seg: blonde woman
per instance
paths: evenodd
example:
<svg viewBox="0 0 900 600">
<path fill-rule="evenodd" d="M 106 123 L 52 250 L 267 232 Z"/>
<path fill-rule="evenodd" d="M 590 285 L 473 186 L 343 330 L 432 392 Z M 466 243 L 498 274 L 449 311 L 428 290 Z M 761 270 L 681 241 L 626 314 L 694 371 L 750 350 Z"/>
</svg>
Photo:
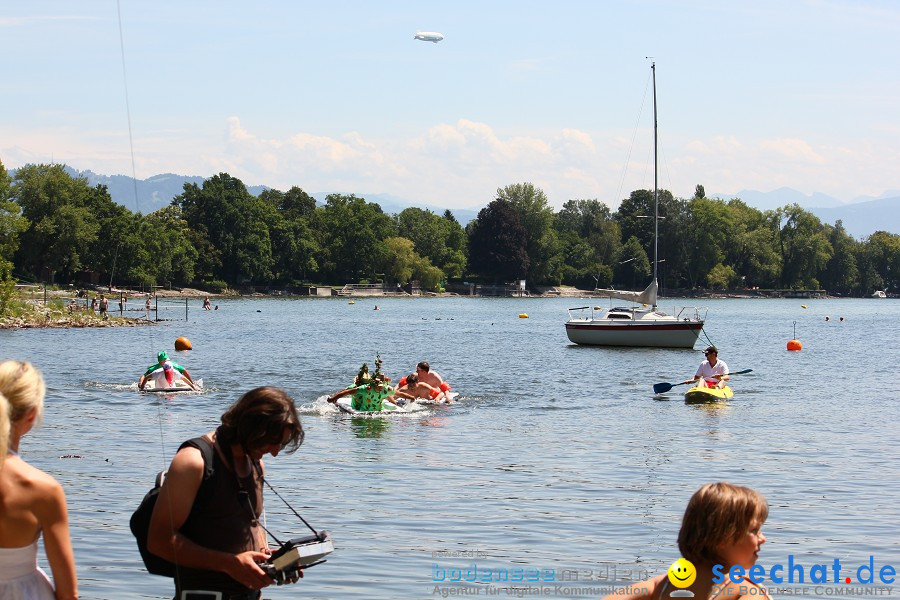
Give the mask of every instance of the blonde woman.
<svg viewBox="0 0 900 600">
<path fill-rule="evenodd" d="M 67 509 L 63 489 L 53 477 L 27 464 L 18 454 L 21 438 L 41 420 L 45 387 L 41 373 L 27 362 L 5 361 L 0 364 L 0 600 L 61 600 L 77 599 L 77 580 L 73 553 L 69 533 Z M 52 572 L 55 588 L 37 564 L 37 544 L 42 534 L 47 557 Z"/>
<path fill-rule="evenodd" d="M 685 511 L 677 542 L 682 556 L 692 565 L 685 582 L 677 587 L 672 585 L 669 575 L 675 565 L 667 572 L 644 582 L 633 584 L 608 596 L 603 600 L 659 600 L 671 598 L 690 597 L 700 600 L 738 600 L 742 598 L 769 599 L 764 588 L 744 578 L 738 583 L 731 580 L 727 575 L 733 566 L 739 565 L 747 571 L 757 562 L 759 552 L 766 539 L 761 529 L 768 516 L 768 505 L 764 497 L 753 489 L 724 482 L 705 484 L 693 494 Z M 714 573 L 715 566 L 722 566 L 715 572 L 727 574 L 724 578 L 718 578 Z"/>
</svg>

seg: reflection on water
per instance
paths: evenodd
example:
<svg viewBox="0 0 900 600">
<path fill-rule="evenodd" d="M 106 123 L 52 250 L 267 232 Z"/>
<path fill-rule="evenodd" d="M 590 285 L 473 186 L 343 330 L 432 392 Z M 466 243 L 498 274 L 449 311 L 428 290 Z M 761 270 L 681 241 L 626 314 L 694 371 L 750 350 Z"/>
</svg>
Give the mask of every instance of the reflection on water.
<svg viewBox="0 0 900 600">
<path fill-rule="evenodd" d="M 350 421 L 353 433 L 356 437 L 363 438 L 380 438 L 389 429 L 391 417 L 373 416 L 351 416 Z"/>
<path fill-rule="evenodd" d="M 808 310 L 791 301 L 710 300 L 707 331 L 732 369 L 754 368 L 754 372 L 733 380 L 734 399 L 720 404 L 686 405 L 677 390 L 655 397 L 651 385 L 692 376 L 702 358 L 700 352 L 576 347 L 568 343 L 563 326 L 570 300 L 466 299 L 378 300 L 379 310 L 328 300 L 221 300 L 219 311 L 191 311 L 191 320 L 135 329 L 0 331 L 0 357 L 29 359 L 43 369 L 48 385 L 44 425 L 22 440 L 23 457 L 56 476 L 66 488 L 82 593 L 84 598 L 160 598 L 171 593 L 171 581 L 144 573 L 126 521 L 182 441 L 213 429 L 224 411 L 240 394 L 257 385 L 281 385 L 297 400 L 308 437 L 296 454 L 267 460 L 267 477 L 309 521 L 332 532 L 338 550 L 293 588 L 268 588 L 266 598 L 431 598 L 433 551 L 479 550 L 486 568 L 530 567 L 595 570 L 602 564 L 635 565 L 662 573 L 677 556 L 675 540 L 686 501 L 702 482 L 728 480 L 758 488 L 772 504 L 760 564 L 785 563 L 789 553 L 816 562 L 864 563 L 872 554 L 878 564 L 900 564 L 900 550 L 892 524 L 900 517 L 896 426 L 900 403 L 890 387 L 862 394 L 843 383 L 859 376 L 847 357 L 869 356 L 876 347 L 888 380 L 899 355 L 892 328 L 900 301 L 806 301 Z M 429 406 L 417 414 L 347 416 L 325 402 L 326 394 L 342 388 L 377 351 L 395 380 L 425 359 L 465 394 L 452 406 Z M 158 397 L 137 392 L 134 383 L 149 359 L 182 335 L 191 338 L 195 349 L 176 358 L 206 384 L 202 393 Z M 267 518 L 273 532 L 303 534 L 303 525 L 275 499 L 267 497 Z M 786 352 L 794 320 L 804 351 Z M 466 568 L 468 558 L 448 558 L 445 567 Z M 844 322 L 824 321 L 823 314 L 848 316 Z"/>
</svg>

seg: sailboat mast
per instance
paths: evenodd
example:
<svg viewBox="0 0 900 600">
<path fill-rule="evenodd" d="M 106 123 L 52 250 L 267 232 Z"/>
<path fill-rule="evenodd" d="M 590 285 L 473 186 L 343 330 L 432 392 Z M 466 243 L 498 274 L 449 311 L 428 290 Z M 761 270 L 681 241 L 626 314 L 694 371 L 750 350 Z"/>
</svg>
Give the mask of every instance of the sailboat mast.
<svg viewBox="0 0 900 600">
<path fill-rule="evenodd" d="M 654 132 L 654 141 L 653 145 L 654 151 L 654 248 L 653 271 L 653 281 L 657 283 L 658 255 L 658 224 L 659 220 L 658 213 L 658 169 L 657 128 L 657 110 L 656 93 L 655 70 L 655 61 L 651 65 L 653 84 L 653 110 Z M 657 303 L 654 301 L 654 309 Z"/>
</svg>

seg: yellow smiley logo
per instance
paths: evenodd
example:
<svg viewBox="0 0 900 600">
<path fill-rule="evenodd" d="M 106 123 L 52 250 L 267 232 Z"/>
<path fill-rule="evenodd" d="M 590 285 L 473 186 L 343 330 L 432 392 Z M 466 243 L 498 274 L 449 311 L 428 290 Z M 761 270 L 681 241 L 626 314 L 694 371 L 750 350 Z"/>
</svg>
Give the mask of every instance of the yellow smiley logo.
<svg viewBox="0 0 900 600">
<path fill-rule="evenodd" d="M 691 585 L 696 580 L 696 570 L 693 564 L 684 558 L 680 558 L 671 565 L 668 571 L 668 578 L 671 584 L 678 588 L 685 588 Z"/>
</svg>

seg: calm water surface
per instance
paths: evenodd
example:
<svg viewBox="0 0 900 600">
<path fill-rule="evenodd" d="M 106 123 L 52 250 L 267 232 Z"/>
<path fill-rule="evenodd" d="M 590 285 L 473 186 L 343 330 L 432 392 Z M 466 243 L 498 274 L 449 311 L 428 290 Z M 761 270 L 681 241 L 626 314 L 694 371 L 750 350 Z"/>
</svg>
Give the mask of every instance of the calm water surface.
<svg viewBox="0 0 900 600">
<path fill-rule="evenodd" d="M 49 386 L 43 427 L 25 437 L 21 450 L 26 459 L 57 477 L 67 490 L 82 598 L 171 598 L 172 581 L 144 573 L 127 521 L 159 470 L 164 469 L 180 442 L 214 428 L 222 411 L 243 391 L 268 383 L 286 388 L 301 406 L 307 440 L 298 452 L 266 461 L 271 483 L 315 526 L 331 531 L 338 550 L 294 587 L 266 589 L 265 598 L 432 598 L 436 579 L 466 576 L 460 569 L 540 569 L 543 574 L 574 570 L 565 586 L 573 598 L 579 586 L 600 587 L 663 571 L 679 556 L 675 540 L 686 501 L 700 484 L 721 479 L 752 486 L 767 496 L 771 507 L 760 564 L 832 564 L 837 557 L 850 576 L 873 555 L 876 571 L 887 563 L 900 570 L 898 448 L 898 300 L 709 300 L 706 333 L 696 348 L 715 343 L 732 370 L 754 369 L 733 379 L 734 400 L 719 406 L 685 406 L 677 386 L 665 397 L 654 397 L 651 384 L 690 377 L 703 357 L 698 351 L 584 348 L 568 344 L 563 325 L 568 307 L 584 305 L 584 299 L 445 299 L 415 300 L 219 300 L 219 311 L 191 310 L 189 320 L 138 328 L 0 331 L 0 358 L 30 359 L 43 370 Z M 408 415 L 368 418 L 338 414 L 324 403 L 324 395 L 347 385 L 363 361 L 372 364 L 376 351 L 395 380 L 426 359 L 461 392 L 460 403 Z M 173 356 L 206 384 L 203 394 L 164 398 L 137 393 L 134 381 L 160 349 L 172 350 L 176 336 L 190 337 L 195 350 Z M 266 494 L 269 528 L 287 537 L 305 530 L 274 496 Z M 803 352 L 785 351 L 795 327 Z M 543 597 L 569 597 L 551 584 Z M 685 303 L 667 299 L 664 310 Z M 491 585 L 475 584 L 484 596 Z"/>
</svg>

